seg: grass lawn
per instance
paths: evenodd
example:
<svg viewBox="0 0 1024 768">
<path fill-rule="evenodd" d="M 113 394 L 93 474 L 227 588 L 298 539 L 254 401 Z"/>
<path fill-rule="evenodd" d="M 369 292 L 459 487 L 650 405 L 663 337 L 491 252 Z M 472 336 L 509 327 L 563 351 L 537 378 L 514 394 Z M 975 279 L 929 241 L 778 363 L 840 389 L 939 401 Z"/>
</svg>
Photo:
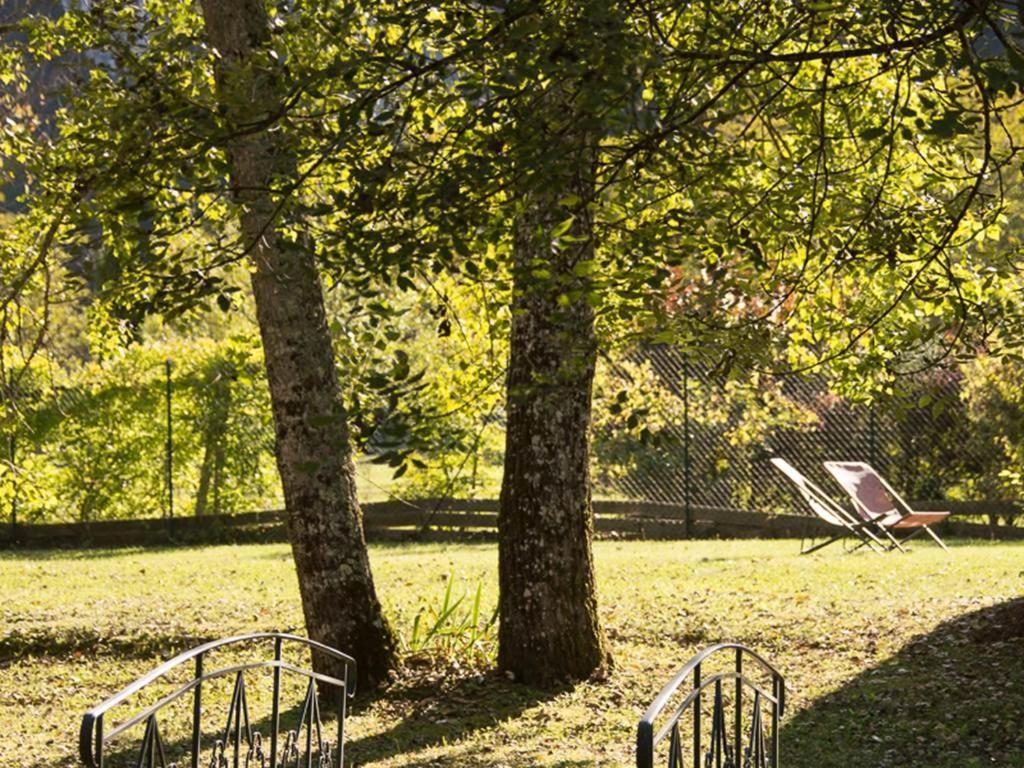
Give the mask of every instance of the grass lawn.
<svg viewBox="0 0 1024 768">
<path fill-rule="evenodd" d="M 431 666 L 414 660 L 384 693 L 356 702 L 349 730 L 350 755 L 360 766 L 631 766 L 635 723 L 663 683 L 697 649 L 720 640 L 739 640 L 766 654 L 786 674 L 791 705 L 782 730 L 783 763 L 794 768 L 1024 766 L 1024 618 L 1005 603 L 1024 594 L 1024 546 L 1018 544 L 956 543 L 950 556 L 925 543 L 906 556 L 843 555 L 837 547 L 801 559 L 796 541 L 656 542 L 602 542 L 596 545 L 601 611 L 618 666 L 609 679 L 555 692 L 531 691 L 457 658 Z M 0 724 L 0 766 L 47 768 L 73 765 L 80 713 L 171 654 L 206 638 L 266 629 L 303 631 L 295 577 L 287 546 L 265 545 L 137 551 L 0 553 Z M 459 592 L 473 592 L 481 583 L 484 607 L 492 611 L 496 596 L 496 548 L 492 545 L 373 546 L 371 554 L 380 594 L 401 633 L 408 638 L 418 608 L 439 604 L 450 572 Z"/>
</svg>

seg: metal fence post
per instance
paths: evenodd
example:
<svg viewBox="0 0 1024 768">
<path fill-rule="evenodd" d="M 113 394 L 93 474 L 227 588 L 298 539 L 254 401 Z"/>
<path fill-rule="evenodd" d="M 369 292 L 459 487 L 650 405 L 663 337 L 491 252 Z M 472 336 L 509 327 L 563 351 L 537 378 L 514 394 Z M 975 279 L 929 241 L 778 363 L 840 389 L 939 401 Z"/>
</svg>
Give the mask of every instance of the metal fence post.
<svg viewBox="0 0 1024 768">
<path fill-rule="evenodd" d="M 172 361 L 169 357 L 165 362 L 165 389 L 166 411 L 166 450 L 165 463 L 168 506 L 168 518 L 174 517 L 173 458 L 173 436 L 172 413 Z"/>
<path fill-rule="evenodd" d="M 868 448 L 869 456 L 869 464 L 873 467 L 878 468 L 877 460 L 876 439 L 877 432 L 876 415 L 876 405 L 873 398 L 869 405 L 869 436 L 868 434 L 869 444 Z"/>
<path fill-rule="evenodd" d="M 16 436 L 12 433 L 9 437 L 9 463 L 11 474 L 12 493 L 11 498 L 10 521 L 12 534 L 16 534 L 18 498 L 19 486 L 16 465 Z"/>
<path fill-rule="evenodd" d="M 684 489 L 684 507 L 685 533 L 688 538 L 693 537 L 693 526 L 691 502 L 691 463 L 690 450 L 691 430 L 689 410 L 689 384 L 690 372 L 688 355 L 684 355 L 683 362 L 683 410 L 684 430 L 683 439 Z"/>
</svg>

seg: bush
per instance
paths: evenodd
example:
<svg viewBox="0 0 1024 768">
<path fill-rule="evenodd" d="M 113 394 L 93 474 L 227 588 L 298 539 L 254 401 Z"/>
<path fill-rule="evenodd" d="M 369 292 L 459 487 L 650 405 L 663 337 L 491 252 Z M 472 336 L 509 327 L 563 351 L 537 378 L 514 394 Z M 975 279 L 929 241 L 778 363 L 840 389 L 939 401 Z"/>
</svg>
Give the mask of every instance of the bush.
<svg viewBox="0 0 1024 768">
<path fill-rule="evenodd" d="M 24 522 L 115 519 L 160 516 L 168 511 L 167 481 L 166 361 L 171 359 L 174 497 L 176 514 L 229 513 L 276 503 L 280 496 L 273 456 L 271 415 L 258 344 L 244 336 L 221 342 L 199 341 L 134 345 L 106 361 L 86 363 L 70 371 L 47 371 L 57 378 L 47 380 L 33 367 L 19 398 L 19 417 L 5 423 L 7 444 L 15 443 L 14 460 L 6 465 L 0 483 L 8 510 L 15 504 L 18 518 Z"/>
</svg>

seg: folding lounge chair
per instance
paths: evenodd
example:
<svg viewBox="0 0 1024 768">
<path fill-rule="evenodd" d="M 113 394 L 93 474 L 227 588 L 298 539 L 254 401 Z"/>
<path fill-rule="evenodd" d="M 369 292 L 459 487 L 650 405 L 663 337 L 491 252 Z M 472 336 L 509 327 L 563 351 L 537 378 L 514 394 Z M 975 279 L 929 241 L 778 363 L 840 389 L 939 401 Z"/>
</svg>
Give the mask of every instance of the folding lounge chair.
<svg viewBox="0 0 1024 768">
<path fill-rule="evenodd" d="M 785 459 L 775 457 L 770 460 L 773 465 L 785 475 L 795 486 L 800 495 L 815 514 L 822 520 L 830 525 L 840 528 L 840 532 L 825 541 L 801 550 L 801 554 L 806 554 L 816 551 L 849 535 L 858 539 L 860 543 L 856 548 L 866 546 L 877 552 L 883 552 L 886 546 L 871 529 L 875 525 L 870 521 L 862 520 L 843 508 L 818 486 L 808 479 Z"/>
<path fill-rule="evenodd" d="M 950 551 L 930 526 L 941 522 L 949 516 L 950 512 L 914 511 L 872 467 L 863 462 L 825 462 L 825 467 L 849 495 L 856 511 L 864 520 L 872 522 L 891 542 L 891 547 L 906 551 L 901 545 L 924 530 L 946 551 Z M 900 540 L 893 532 L 911 531 Z"/>
</svg>

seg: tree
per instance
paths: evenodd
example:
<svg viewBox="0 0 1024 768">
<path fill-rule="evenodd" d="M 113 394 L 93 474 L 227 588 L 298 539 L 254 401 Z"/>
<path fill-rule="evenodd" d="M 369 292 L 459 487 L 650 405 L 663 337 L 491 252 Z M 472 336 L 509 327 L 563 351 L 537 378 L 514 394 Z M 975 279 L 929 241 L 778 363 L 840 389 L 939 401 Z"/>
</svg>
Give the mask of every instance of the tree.
<svg viewBox="0 0 1024 768">
<path fill-rule="evenodd" d="M 473 56 L 453 61 L 447 89 L 432 104 L 430 129 L 406 132 L 406 166 L 400 149 L 388 169 L 415 189 L 416 238 L 454 239 L 456 250 L 493 256 L 504 256 L 512 278 L 507 450 L 501 509 L 501 667 L 540 685 L 583 676 L 607 663 L 595 610 L 587 463 L 591 384 L 597 348 L 627 337 L 715 350 L 725 366 L 742 359 L 757 365 L 795 370 L 829 363 L 852 377 L 894 375 L 896 358 L 940 358 L 968 338 L 968 319 L 984 316 L 991 283 L 972 243 L 999 229 L 1001 213 L 1000 180 L 1018 150 L 1000 121 L 1020 92 L 1019 51 L 1004 33 L 1016 20 L 1016 8 L 992 3 L 899 3 L 844 9 L 832 4 L 568 4 L 524 2 L 488 5 L 478 13 L 493 20 L 496 36 L 453 4 L 440 10 L 458 30 L 450 38 L 480 40 Z M 434 210 L 444 211 L 446 224 L 432 224 Z"/>
<path fill-rule="evenodd" d="M 594 241 L 587 208 L 594 194 L 592 142 L 570 130 L 560 137 L 560 125 L 540 126 L 555 148 L 569 159 L 563 171 L 528 183 L 521 196 L 522 208 L 513 225 L 513 299 L 506 407 L 506 444 L 499 519 L 500 620 L 499 631 L 499 665 L 529 683 L 548 685 L 563 678 L 581 679 L 607 666 L 610 660 L 597 613 L 596 587 L 590 543 L 593 535 L 593 514 L 591 506 L 589 436 L 592 388 L 597 354 L 593 309 L 587 302 L 588 275 L 579 265 L 592 264 Z M 569 209 L 558 202 L 565 197 L 579 201 Z"/>
<path fill-rule="evenodd" d="M 609 2 L 579 4 L 525 2 L 468 8 L 455 4 L 438 6 L 429 38 L 443 75 L 415 101 L 404 101 L 402 142 L 344 198 L 350 208 L 365 211 L 352 226 L 358 252 L 405 255 L 404 275 L 428 276 L 445 269 L 466 282 L 491 288 L 511 313 L 506 406 L 506 444 L 499 519 L 499 666 L 519 680 L 541 686 L 585 678 L 610 666 L 611 660 L 599 620 L 591 546 L 593 527 L 589 473 L 589 435 L 591 390 L 598 347 L 595 332 L 595 236 L 592 213 L 597 202 L 598 151 L 611 123 L 619 93 L 631 87 L 633 75 L 620 15 Z"/>
<path fill-rule="evenodd" d="M 616 90 L 632 84 L 624 67 L 622 18 L 601 1 L 543 10 L 536 20 L 556 31 L 541 45 L 516 50 L 520 78 L 537 86 L 536 97 L 526 97 L 512 109 L 509 139 L 514 165 L 510 190 L 515 212 L 511 233 L 512 313 L 506 407 L 507 431 L 499 520 L 499 560 L 500 588 L 499 666 L 525 682 L 542 685 L 600 674 L 612 663 L 599 619 L 591 543 L 593 536 L 590 470 L 590 436 L 592 392 L 597 356 L 592 272 L 597 244 L 593 215 L 597 200 L 597 162 L 607 120 L 602 116 Z"/>
<path fill-rule="evenodd" d="M 52 242 L 78 244 L 99 230 L 104 243 L 78 271 L 103 276 L 94 281 L 95 325 L 128 335 L 146 314 L 182 312 L 214 296 L 224 308 L 232 302 L 220 269 L 239 260 L 249 263 L 276 428 L 276 449 L 307 629 L 311 637 L 356 656 L 363 683 L 380 682 L 394 663 L 395 642 L 375 594 L 356 494 L 351 438 L 329 334 L 316 255 L 301 194 L 302 135 L 282 124 L 294 103 L 295 77 L 307 86 L 318 76 L 324 49 L 296 44 L 292 71 L 276 56 L 281 28 L 294 19 L 270 15 L 262 1 L 203 2 L 201 20 L 190 6 L 144 8 L 131 4 L 96 2 L 55 19 L 31 18 L 22 27 L 31 32 L 9 61 L 48 55 L 44 50 L 84 50 L 89 66 L 69 100 L 59 131 L 49 138 L 13 132 L 6 137 L 28 172 L 30 209 L 15 229 L 23 238 L 42 224 L 47 234 L 39 248 L 11 264 L 5 307 L 18 299 L 31 281 L 46 285 Z M 333 674 L 329 660 L 314 658 L 317 668 Z M 14 253 L 13 236 L 4 243 Z"/>
<path fill-rule="evenodd" d="M 593 368 L 598 350 L 631 338 L 717 350 L 724 366 L 737 359 L 795 370 L 830 362 L 853 377 L 897 369 L 896 357 L 941 360 L 973 333 L 971 318 L 991 312 L 991 283 L 1013 282 L 1016 265 L 984 257 L 975 244 L 1003 225 L 1001 182 L 1018 152 L 1007 110 L 1020 98 L 1022 73 L 1017 5 L 990 1 L 838 6 L 830 3 L 504 2 L 317 6 L 267 16 L 262 3 L 204 5 L 213 54 L 182 17 L 156 2 L 153 15 L 104 1 L 29 39 L 29 48 L 100 47 L 112 60 L 96 59 L 64 137 L 32 153 L 22 135 L 5 128 L 5 147 L 30 156 L 35 204 L 5 245 L 11 286 L 22 285 L 56 236 L 86 241 L 93 223 L 112 233 L 109 324 L 121 328 L 147 312 L 169 312 L 210 298 L 231 305 L 217 268 L 243 257 L 250 261 L 275 400 L 279 428 L 299 412 L 300 440 L 283 458 L 294 471 L 360 419 L 340 407 L 324 341 L 319 266 L 379 325 L 394 312 L 378 295 L 381 285 L 412 291 L 439 272 L 494 287 L 511 311 L 507 468 L 502 501 L 502 667 L 541 685 L 584 676 L 608 663 L 595 607 L 587 462 Z M 308 404 L 285 384 L 307 387 Z"/>
<path fill-rule="evenodd" d="M 355 470 L 346 418 L 343 412 L 319 275 L 305 233 L 285 234 L 277 217 L 279 206 L 273 188 L 298 176 L 297 162 L 291 150 L 268 129 L 250 129 L 280 113 L 285 95 L 284 73 L 265 50 L 273 28 L 264 5 L 258 0 L 202 0 L 207 36 L 219 54 L 216 67 L 217 92 L 229 137 L 226 146 L 235 198 L 238 202 L 242 238 L 253 266 L 252 285 L 263 344 L 276 428 L 276 452 L 288 513 L 288 529 L 298 573 L 307 630 L 312 638 L 343 649 L 359 660 L 360 677 L 369 682 L 378 682 L 394 663 L 395 640 L 384 618 L 373 583 L 356 492 Z"/>
</svg>

